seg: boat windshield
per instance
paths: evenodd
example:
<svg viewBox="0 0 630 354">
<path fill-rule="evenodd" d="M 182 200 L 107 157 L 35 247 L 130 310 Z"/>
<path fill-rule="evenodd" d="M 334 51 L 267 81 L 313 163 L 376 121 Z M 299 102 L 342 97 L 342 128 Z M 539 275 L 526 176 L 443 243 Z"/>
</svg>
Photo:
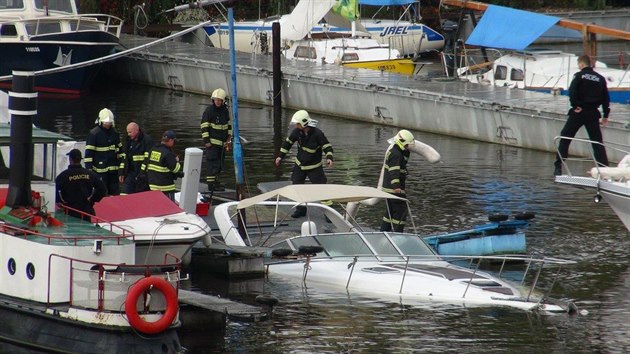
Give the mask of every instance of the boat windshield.
<svg viewBox="0 0 630 354">
<path fill-rule="evenodd" d="M 347 233 L 322 234 L 314 236 L 299 236 L 288 239 L 273 246 L 273 248 L 289 248 L 297 251 L 300 247 L 307 246 L 321 246 L 327 256 L 333 257 L 348 256 L 346 257 L 359 256 L 382 256 L 435 255 L 433 251 L 418 235 L 378 232 L 367 232 L 363 233 L 353 232 Z"/>
<path fill-rule="evenodd" d="M 36 0 L 34 1 L 36 9 L 40 10 L 44 10 L 46 5 L 50 11 L 54 11 L 65 12 L 71 14 L 73 13 L 72 0 Z"/>
</svg>

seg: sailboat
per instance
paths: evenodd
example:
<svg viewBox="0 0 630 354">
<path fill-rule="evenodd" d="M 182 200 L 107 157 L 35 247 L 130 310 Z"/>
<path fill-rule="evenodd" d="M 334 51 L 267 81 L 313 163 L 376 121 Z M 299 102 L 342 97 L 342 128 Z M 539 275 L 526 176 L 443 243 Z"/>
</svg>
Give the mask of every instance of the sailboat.
<svg viewBox="0 0 630 354">
<path fill-rule="evenodd" d="M 325 36 L 329 38 L 340 37 L 348 37 L 353 32 L 349 21 L 330 10 L 339 2 L 334 0 L 301 0 L 290 14 L 252 21 L 239 21 L 234 24 L 235 50 L 244 52 L 260 54 L 267 54 L 271 51 L 272 25 L 275 21 L 281 24 L 281 46 L 288 47 L 295 41 L 305 39 L 308 33 L 313 33 L 315 37 Z M 444 37 L 433 29 L 423 24 L 404 20 L 358 19 L 355 24 L 356 35 L 377 40 L 378 44 L 388 46 L 398 51 L 404 56 L 409 56 L 419 52 L 426 52 L 440 50 L 444 45 Z M 223 22 L 206 25 L 204 29 L 213 46 L 225 49 L 229 48 L 228 23 Z M 387 6 L 410 4 L 416 0 L 359 0 L 359 4 Z"/>
</svg>

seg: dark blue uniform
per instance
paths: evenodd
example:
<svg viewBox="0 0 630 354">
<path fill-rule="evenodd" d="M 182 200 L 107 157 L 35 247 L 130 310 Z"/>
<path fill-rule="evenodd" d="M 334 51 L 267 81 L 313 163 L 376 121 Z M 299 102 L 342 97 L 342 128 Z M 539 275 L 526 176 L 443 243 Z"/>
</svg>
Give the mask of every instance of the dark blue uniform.
<svg viewBox="0 0 630 354">
<path fill-rule="evenodd" d="M 206 148 L 206 160 L 208 169 L 208 173 L 206 180 L 209 188 L 214 188 L 217 178 L 223 167 L 226 153 L 226 144 L 232 133 L 232 128 L 229 121 L 229 112 L 226 104 L 224 104 L 218 107 L 213 104 L 206 108 L 202 116 L 200 126 L 204 145 L 210 143 L 210 147 Z"/>
<path fill-rule="evenodd" d="M 407 165 L 411 151 L 402 148 L 397 142 L 390 147 L 386 153 L 385 160 L 382 190 L 399 197 L 406 197 L 405 189 L 406 179 L 408 174 Z M 408 212 L 407 205 L 405 201 L 393 199 L 387 199 L 387 208 L 382 220 L 380 231 L 388 231 L 403 232 Z M 395 192 L 396 189 L 401 189 L 400 193 Z"/>
<path fill-rule="evenodd" d="M 79 164 L 73 164 L 68 167 L 68 169 L 59 174 L 55 179 L 56 187 L 56 202 L 63 204 L 86 213 L 94 215 L 95 213 L 93 205 L 104 197 L 107 191 L 104 183 L 96 173 L 83 167 Z M 80 213 L 69 210 L 69 215 L 81 217 Z"/>
<path fill-rule="evenodd" d="M 148 156 L 148 153 L 154 144 L 150 136 L 142 131 L 140 130 L 136 139 L 134 140 L 128 137 L 126 138 L 125 151 L 125 157 L 121 174 L 125 176 L 123 188 L 123 193 L 129 194 L 137 192 L 143 191 L 140 185 L 149 186 L 145 183 L 136 183 L 142 164 Z"/>
</svg>

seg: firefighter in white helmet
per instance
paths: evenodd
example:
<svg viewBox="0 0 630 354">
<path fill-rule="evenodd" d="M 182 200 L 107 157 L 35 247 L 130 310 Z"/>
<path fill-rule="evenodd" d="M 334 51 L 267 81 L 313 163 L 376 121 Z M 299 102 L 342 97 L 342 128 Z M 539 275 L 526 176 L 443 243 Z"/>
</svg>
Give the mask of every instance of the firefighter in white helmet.
<svg viewBox="0 0 630 354">
<path fill-rule="evenodd" d="M 209 191 L 221 191 L 225 189 L 219 182 L 218 177 L 223 168 L 227 148 L 229 147 L 231 141 L 232 131 L 232 127 L 230 123 L 230 117 L 228 108 L 225 102 L 226 94 L 225 90 L 218 88 L 213 91 L 211 96 L 212 104 L 206 108 L 202 115 L 200 127 L 203 141 L 206 152 L 206 158 L 208 169 L 208 173 L 206 180 Z"/>
<path fill-rule="evenodd" d="M 123 169 L 125 156 L 119 134 L 115 129 L 114 124 L 114 115 L 112 111 L 104 107 L 99 113 L 96 122 L 96 126 L 89 133 L 86 140 L 85 157 L 84 161 L 86 169 L 91 169 L 99 175 L 107 187 L 107 195 L 116 195 L 120 194 L 119 175 L 125 174 Z"/>
<path fill-rule="evenodd" d="M 289 151 L 294 143 L 298 142 L 298 149 L 297 154 L 293 168 L 291 179 L 293 184 L 304 184 L 307 177 L 311 183 L 320 184 L 324 184 L 328 182 L 323 169 L 322 155 L 325 155 L 326 163 L 327 167 L 333 167 L 333 150 L 332 146 L 322 131 L 316 127 L 308 112 L 304 110 L 300 110 L 295 113 L 292 118 L 291 123 L 296 126 L 285 140 L 275 161 L 276 166 L 280 166 L 282 160 Z M 293 218 L 301 217 L 306 215 L 306 207 L 298 206 L 292 215 Z M 331 201 L 321 201 L 325 204 L 332 204 Z"/>
<path fill-rule="evenodd" d="M 382 190 L 400 197 L 406 198 L 405 185 L 408 173 L 407 168 L 407 164 L 410 154 L 408 147 L 413 145 L 415 141 L 412 133 L 403 129 L 398 132 L 393 143 L 386 152 L 385 157 Z M 382 220 L 380 231 L 388 231 L 403 232 L 408 213 L 407 204 L 404 200 L 387 199 L 387 207 Z"/>
</svg>

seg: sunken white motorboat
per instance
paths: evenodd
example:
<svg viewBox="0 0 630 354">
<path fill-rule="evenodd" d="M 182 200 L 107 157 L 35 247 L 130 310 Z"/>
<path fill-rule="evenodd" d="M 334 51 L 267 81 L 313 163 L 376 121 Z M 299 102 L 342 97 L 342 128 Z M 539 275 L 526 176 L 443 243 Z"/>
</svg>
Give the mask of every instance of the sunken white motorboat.
<svg viewBox="0 0 630 354">
<path fill-rule="evenodd" d="M 252 247 L 269 247 L 266 267 L 269 275 L 300 282 L 309 287 L 319 286 L 411 304 L 438 302 L 471 306 L 507 306 L 527 310 L 539 310 L 543 312 L 566 312 L 575 310 L 573 305 L 552 299 L 548 296 L 552 289 L 538 289 L 543 274 L 557 277 L 561 268 L 574 262 L 553 258 L 540 258 L 528 255 L 475 257 L 467 256 L 439 256 L 418 234 L 370 231 L 364 228 L 352 218 L 346 218 L 330 206 L 320 204 L 319 200 L 331 200 L 340 204 L 344 203 L 396 197 L 375 188 L 343 185 L 307 185 L 286 186 L 239 202 L 224 203 L 215 207 L 214 215 L 225 243 L 236 251 Z M 495 275 L 481 270 L 483 264 L 521 261 L 528 271 L 523 273 L 521 283 L 516 285 L 501 278 L 501 270 Z M 297 205 L 307 205 L 307 215 L 296 220 L 289 217 Z"/>
</svg>

